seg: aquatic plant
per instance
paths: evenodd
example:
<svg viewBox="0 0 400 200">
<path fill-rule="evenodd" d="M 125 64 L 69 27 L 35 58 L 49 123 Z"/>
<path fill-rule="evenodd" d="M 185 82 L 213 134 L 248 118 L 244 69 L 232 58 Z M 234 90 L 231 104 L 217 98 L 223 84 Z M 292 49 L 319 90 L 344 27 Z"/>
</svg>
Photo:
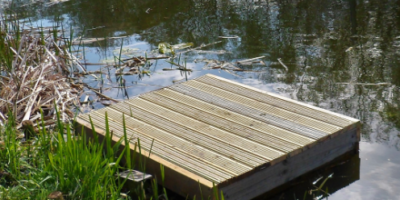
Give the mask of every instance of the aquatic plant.
<svg viewBox="0 0 400 200">
<path fill-rule="evenodd" d="M 135 197 L 139 199 L 146 199 L 145 187 L 150 191 L 153 199 L 168 198 L 167 191 L 163 185 L 161 194 L 158 189 L 158 183 L 156 179 L 151 180 L 151 184 L 148 188 L 142 183 L 129 190 L 130 195 L 120 194 L 126 181 L 115 177 L 120 171 L 135 168 L 146 171 L 146 159 L 137 159 L 136 153 L 141 153 L 140 141 L 138 138 L 132 156 L 125 124 L 123 124 L 124 135 L 118 142 L 112 142 L 113 133 L 108 127 L 108 117 L 105 118 L 106 132 L 102 142 L 95 134 L 93 138 L 88 138 L 83 130 L 77 130 L 73 128 L 71 123 L 65 123 L 61 121 L 59 113 L 57 113 L 57 124 L 50 130 L 46 129 L 43 114 L 41 122 L 36 125 L 40 132 L 35 136 L 27 140 L 22 140 L 23 133 L 17 130 L 11 112 L 8 120 L 0 130 L 0 199 L 46 199 L 50 195 L 57 194 L 65 199 L 115 199 Z M 165 176 L 164 167 L 160 165 L 161 175 L 161 182 L 164 186 Z M 91 126 L 94 132 L 96 127 L 92 122 Z M 214 193 L 219 194 L 215 187 Z M 125 165 L 120 164 L 123 159 Z"/>
</svg>

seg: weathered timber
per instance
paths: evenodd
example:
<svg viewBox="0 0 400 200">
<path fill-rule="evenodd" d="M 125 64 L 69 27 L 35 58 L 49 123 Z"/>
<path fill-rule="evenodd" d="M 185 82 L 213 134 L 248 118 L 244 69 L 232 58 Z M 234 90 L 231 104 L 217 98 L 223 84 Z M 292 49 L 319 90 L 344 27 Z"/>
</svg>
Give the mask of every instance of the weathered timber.
<svg viewBox="0 0 400 200">
<path fill-rule="evenodd" d="M 77 122 L 88 134 L 97 134 L 104 138 L 105 118 L 107 113 L 110 128 L 113 132 L 113 140 L 118 141 L 123 135 L 123 114 L 125 118 L 126 126 L 132 152 L 138 137 L 141 141 L 142 157 L 148 157 L 151 148 L 151 153 L 146 165 L 146 173 L 150 173 L 160 180 L 160 164 L 165 166 L 165 186 L 184 196 L 199 196 L 199 186 L 204 196 L 211 195 L 213 183 L 224 193 L 225 199 L 250 199 L 260 195 L 323 165 L 348 152 L 358 148 L 360 137 L 360 124 L 358 120 L 260 90 L 212 75 L 206 75 L 196 79 L 140 95 L 138 97 L 78 116 Z M 89 115 L 96 126 L 96 133 L 91 130 Z"/>
</svg>

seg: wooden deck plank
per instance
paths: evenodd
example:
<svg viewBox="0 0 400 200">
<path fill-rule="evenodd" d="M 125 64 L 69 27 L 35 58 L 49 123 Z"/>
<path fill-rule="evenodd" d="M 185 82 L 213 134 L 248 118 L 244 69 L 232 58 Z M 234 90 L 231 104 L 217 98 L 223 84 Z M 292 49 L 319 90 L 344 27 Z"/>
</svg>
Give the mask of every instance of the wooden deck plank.
<svg viewBox="0 0 400 200">
<path fill-rule="evenodd" d="M 358 141 L 356 137 L 356 129 L 352 129 L 347 132 L 342 132 L 336 137 L 330 140 L 326 140 L 315 145 L 312 150 L 302 152 L 295 156 L 290 157 L 284 161 L 272 166 L 262 169 L 250 174 L 245 178 L 240 181 L 232 182 L 226 184 L 222 183 L 219 188 L 222 190 L 225 195 L 225 199 L 234 200 L 250 199 L 251 198 L 262 194 L 266 191 L 272 190 L 277 185 L 281 185 L 288 182 L 301 175 L 326 163 L 347 152 L 354 150 Z"/>
<path fill-rule="evenodd" d="M 214 115 L 199 109 L 206 109 L 203 107 L 193 107 L 188 104 L 181 103 L 181 101 L 175 101 L 157 93 L 152 93 L 139 97 L 147 100 L 157 104 L 163 107 L 167 108 L 203 122 L 211 125 L 218 128 L 235 134 L 245 139 L 248 139 L 252 141 L 268 147 L 271 147 L 279 151 L 286 153 L 302 147 L 302 145 L 294 142 L 269 135 L 262 132 L 248 125 L 247 126 L 243 125 L 238 121 L 232 121 L 228 120 L 228 116 L 235 115 L 235 113 L 229 111 L 224 113 L 224 116 L 218 116 Z M 199 102 L 196 102 L 196 106 L 199 106 Z"/>
<path fill-rule="evenodd" d="M 209 171 L 210 167 L 204 169 L 200 167 L 193 164 L 193 160 L 189 157 L 185 157 L 185 155 L 176 154 L 176 152 L 170 150 L 169 146 L 161 146 L 158 144 L 150 148 L 152 140 L 146 139 L 145 137 L 141 137 L 141 148 L 149 152 L 151 148 L 152 154 L 156 155 L 162 158 L 183 168 L 189 171 L 199 175 L 204 178 L 213 182 L 219 183 L 222 180 L 230 176 L 219 175 L 222 173 L 217 174 Z M 105 116 L 93 116 L 93 122 L 99 124 L 105 124 L 101 121 Z M 113 131 L 116 136 L 122 137 L 123 131 L 114 129 Z M 106 128 L 101 125 L 97 126 L 104 129 Z M 116 124 L 110 121 L 110 125 L 114 125 Z M 200 172 L 206 172 L 204 173 L 198 173 Z M 104 117 L 100 119 L 99 117 Z M 158 153 L 162 152 L 162 154 Z"/>
<path fill-rule="evenodd" d="M 275 107 L 280 108 L 296 113 L 328 123 L 341 127 L 345 127 L 353 123 L 357 122 L 357 120 L 346 116 L 331 112 L 327 110 L 323 109 L 303 103 L 271 93 L 270 93 L 229 80 L 221 78 L 217 76 L 209 74 L 209 75 L 200 77 L 196 80 L 200 82 L 208 84 L 221 89 L 252 98 L 256 100 L 264 103 L 269 104 Z"/>
<path fill-rule="evenodd" d="M 130 105 L 147 111 L 162 118 L 170 124 L 175 127 L 179 124 L 181 126 L 196 132 L 202 134 L 202 136 L 210 138 L 218 141 L 222 144 L 233 146 L 246 152 L 246 156 L 258 157 L 271 160 L 278 157 L 279 157 L 285 154 L 280 151 L 274 149 L 267 146 L 260 145 L 255 142 L 248 139 L 240 137 L 235 134 L 222 130 L 210 125 L 186 116 L 174 111 L 170 110 L 146 100 L 142 98 L 137 98 L 132 100 L 126 101 Z"/>
<path fill-rule="evenodd" d="M 167 145 L 164 145 L 160 143 L 155 141 L 151 149 L 152 153 L 158 156 L 178 165 L 213 182 L 218 183 L 224 180 L 234 177 L 234 175 L 227 172 L 224 172 L 218 168 L 211 165 L 207 165 L 206 163 L 199 162 L 199 160 L 195 159 L 192 155 L 179 152 Z M 141 145 L 145 150 L 150 151 L 150 147 L 152 142 L 152 139 L 145 137 L 141 137 Z M 117 129 L 115 127 L 122 127 L 120 123 L 115 123 L 112 119 L 109 124 L 114 127 L 113 129 L 114 134 L 120 137 L 123 135 L 123 130 Z M 104 115 L 91 115 L 93 121 L 95 122 L 105 124 L 101 121 L 104 119 Z M 99 127 L 104 129 L 106 127 L 101 125 Z"/>
<path fill-rule="evenodd" d="M 355 119 L 302 103 L 212 75 L 206 75 L 199 78 L 144 94 L 127 101 L 121 102 L 102 109 L 79 115 L 77 121 L 87 132 L 91 132 L 89 115 L 95 124 L 97 134 L 104 136 L 105 118 L 107 112 L 110 129 L 113 133 L 113 141 L 118 141 L 123 135 L 123 115 L 125 115 L 126 128 L 132 144 L 140 137 L 143 152 L 140 156 L 147 157 L 151 149 L 147 171 L 160 178 L 159 164 L 166 166 L 166 186 L 182 195 L 199 195 L 198 186 L 209 196 L 212 192 L 213 183 L 225 193 L 225 199 L 248 199 L 274 188 L 332 160 L 337 156 L 356 148 L 360 139 L 360 122 Z"/>
<path fill-rule="evenodd" d="M 188 82 L 184 83 L 184 85 L 187 85 L 208 93 L 237 103 L 259 110 L 268 114 L 272 116 L 275 116 L 298 124 L 328 133 L 333 133 L 340 130 L 342 127 L 337 126 L 321 121 L 310 118 L 303 115 L 273 106 L 253 99 L 224 90 L 195 80 Z"/>
<path fill-rule="evenodd" d="M 318 139 L 328 135 L 329 134 L 309 127 L 305 127 L 301 125 L 292 122 L 266 113 L 241 104 L 224 99 L 202 91 L 196 88 L 185 85 L 180 84 L 171 86 L 170 89 L 201 100 L 241 114 L 246 116 L 251 117 L 264 122 L 290 131 L 313 139 Z"/>
<path fill-rule="evenodd" d="M 216 171 L 209 167 L 203 168 L 205 165 L 201 165 L 197 162 L 193 161 L 192 157 L 188 157 L 187 155 L 183 154 L 177 154 L 177 152 L 172 150 L 169 146 L 163 146 L 157 143 L 151 147 L 152 140 L 141 136 L 141 147 L 149 152 L 151 148 L 152 153 L 180 166 L 192 172 L 200 175 L 206 179 L 214 182 L 218 182 L 232 176 L 227 175 L 228 173 L 224 174 L 218 171 L 220 173 L 215 173 Z M 100 124 L 102 119 L 105 117 L 100 115 L 98 116 L 93 116 L 92 120 L 95 122 Z M 118 137 L 122 137 L 123 133 L 122 130 L 113 129 L 113 133 Z M 118 125 L 110 120 L 110 125 Z M 104 128 L 101 124 L 99 127 Z M 198 173 L 202 171 L 204 173 Z"/>
<path fill-rule="evenodd" d="M 136 107 L 147 111 L 162 118 L 166 121 L 173 126 L 177 126 L 177 124 L 190 130 L 201 134 L 205 137 L 215 140 L 219 141 L 220 143 L 232 146 L 235 146 L 239 149 L 241 149 L 245 152 L 247 152 L 246 156 L 259 157 L 265 159 L 274 159 L 284 154 L 279 151 L 273 149 L 269 147 L 259 145 L 256 143 L 244 138 L 241 138 L 236 135 L 223 130 L 221 130 L 210 125 L 188 117 L 179 113 L 172 111 L 158 105 L 145 100 L 141 98 L 136 98 L 125 102 L 132 107 Z"/>
<path fill-rule="evenodd" d="M 164 144 L 164 145 L 168 145 L 178 150 L 186 153 L 191 154 L 200 159 L 204 159 L 205 163 L 213 163 L 217 165 L 222 170 L 226 170 L 233 175 L 237 175 L 243 173 L 253 168 L 242 164 L 222 155 L 217 152 L 211 151 L 193 143 L 184 139 L 147 124 L 125 114 L 126 127 L 127 127 L 129 133 L 135 133 L 135 138 L 140 137 L 147 137 L 155 140 Z M 113 109 L 108 109 L 102 110 L 96 112 L 108 112 L 109 115 L 121 115 L 123 114 Z M 122 117 L 117 118 L 110 119 L 119 123 L 121 127 L 123 122 Z"/>
<path fill-rule="evenodd" d="M 124 102 L 113 108 L 121 112 L 126 112 L 126 115 L 132 109 L 133 117 L 149 124 L 160 129 L 176 135 L 202 147 L 212 150 L 217 151 L 221 154 L 245 165 L 253 167 L 257 166 L 261 163 L 270 161 L 270 159 L 257 155 L 247 151 L 243 151 L 243 149 L 238 147 L 234 145 L 226 145 L 226 143 L 221 143 L 220 139 L 205 137 L 199 132 L 190 129 L 186 127 L 176 123 L 169 121 L 165 121 L 163 117 L 158 116 L 139 108 L 125 102 Z"/>
<path fill-rule="evenodd" d="M 271 136 L 302 146 L 314 141 L 315 140 L 280 128 L 246 116 L 231 111 L 214 105 L 174 91 L 167 88 L 156 91 L 152 94 L 160 95 L 180 103 L 184 109 L 186 106 L 196 108 L 200 111 L 206 112 L 219 117 L 223 119 L 229 120 L 233 123 L 237 123 L 252 129 L 262 132 L 265 137 Z M 207 120 L 207 124 L 208 122 L 207 117 L 198 120 Z M 144 98 L 148 95 L 145 95 L 141 98 Z M 197 114 L 197 112 L 193 114 Z"/>
<path fill-rule="evenodd" d="M 164 165 L 165 175 L 165 185 L 168 185 L 168 189 L 169 188 L 176 192 L 185 196 L 187 194 L 201 196 L 201 195 L 206 196 L 212 193 L 213 182 L 208 180 L 181 167 L 154 154 L 150 154 L 150 152 L 142 148 L 141 153 L 142 154 L 138 154 L 138 157 L 142 157 L 142 161 L 145 156 L 147 161 L 146 170 L 147 170 L 160 180 L 161 176 L 160 165 Z M 78 116 L 75 125 L 76 130 L 83 130 L 89 137 L 93 137 L 95 133 L 98 134 L 99 142 L 103 141 L 106 135 L 104 129 L 99 128 L 98 124 L 93 125 L 96 129 L 96 133 L 92 129 L 92 125 L 89 121 L 89 119 L 83 119 L 89 116 L 87 114 Z M 118 141 L 121 138 L 114 136 L 111 138 L 114 143 Z M 130 146 L 132 153 L 135 150 L 133 145 Z"/>
</svg>

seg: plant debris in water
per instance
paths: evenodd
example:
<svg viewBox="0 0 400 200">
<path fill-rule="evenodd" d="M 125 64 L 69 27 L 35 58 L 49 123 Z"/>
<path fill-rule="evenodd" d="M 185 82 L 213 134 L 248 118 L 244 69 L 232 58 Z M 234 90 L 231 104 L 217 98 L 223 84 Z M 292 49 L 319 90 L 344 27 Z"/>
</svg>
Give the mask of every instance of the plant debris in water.
<svg viewBox="0 0 400 200">
<path fill-rule="evenodd" d="M 57 31 L 45 31 L 37 33 L 32 29 L 28 30 L 23 30 L 21 34 L 19 30 L 11 32 L 9 26 L 3 25 L 1 33 L 1 48 L 2 54 L 1 61 L 1 67 L 2 75 L 0 79 L 0 123 L 4 123 L 7 119 L 8 113 L 13 113 L 17 124 L 27 120 L 34 121 L 40 119 L 40 114 L 39 110 L 42 109 L 46 119 L 55 119 L 55 105 L 59 107 L 61 118 L 64 122 L 74 117 L 70 106 L 76 104 L 77 97 L 82 89 L 81 87 L 70 83 L 67 76 L 70 71 L 71 62 L 74 60 L 73 56 L 65 49 L 67 42 L 60 39 L 57 35 Z"/>
</svg>

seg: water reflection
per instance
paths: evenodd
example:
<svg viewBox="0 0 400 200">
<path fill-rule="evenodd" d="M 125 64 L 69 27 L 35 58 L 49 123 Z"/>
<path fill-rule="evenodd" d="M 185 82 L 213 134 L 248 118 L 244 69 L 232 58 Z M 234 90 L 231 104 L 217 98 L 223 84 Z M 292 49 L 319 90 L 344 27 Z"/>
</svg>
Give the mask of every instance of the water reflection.
<svg viewBox="0 0 400 200">
<path fill-rule="evenodd" d="M 94 62 L 115 55 L 113 51 L 121 46 L 134 45 L 140 55 L 149 54 L 162 42 L 174 44 L 185 42 L 192 42 L 197 46 L 221 40 L 221 43 L 211 46 L 206 50 L 224 50 L 228 52 L 223 54 L 203 54 L 196 52 L 187 53 L 181 57 L 186 60 L 188 67 L 194 70 L 190 75 L 184 75 L 177 71 L 161 71 L 171 65 L 162 60 L 153 63 L 151 69 L 151 77 L 125 76 L 127 95 L 117 89 L 112 89 L 117 81 L 114 76 L 104 80 L 102 84 L 90 77 L 82 80 L 94 87 L 101 87 L 106 95 L 121 99 L 133 96 L 168 85 L 185 77 L 194 78 L 207 73 L 211 73 L 330 110 L 360 119 L 363 123 L 361 148 L 360 152 L 361 164 L 360 180 L 346 187 L 341 185 L 329 199 L 347 199 L 358 193 L 354 199 L 366 199 L 370 193 L 374 199 L 397 199 L 396 188 L 400 188 L 399 177 L 394 173 L 400 170 L 400 161 L 394 158 L 400 156 L 400 64 L 399 60 L 400 48 L 400 1 L 390 0 L 348 1 L 311 0 L 307 1 L 295 0 L 244 1 L 214 0 L 170 0 L 158 1 L 154 0 L 140 1 L 116 0 L 75 0 L 48 7 L 39 2 L 32 5 L 18 8 L 20 16 L 33 22 L 45 18 L 49 24 L 58 21 L 68 30 L 71 25 L 76 36 L 99 38 L 121 36 L 128 36 L 122 39 L 111 39 L 85 45 L 87 62 Z M 251 72 L 236 72 L 220 70 L 204 70 L 202 59 L 214 59 L 228 62 L 265 55 L 263 60 L 267 65 L 239 66 Z M 235 39 L 221 39 L 217 36 L 239 36 Z M 102 66 L 87 66 L 89 70 L 97 70 Z M 14 5 L 29 3 L 29 1 L 18 0 Z M 390 164 L 380 159 L 385 156 L 391 159 Z M 279 58 L 288 68 L 287 72 L 278 61 Z M 303 186 L 294 186 L 290 191 Z M 98 102 L 95 107 L 103 106 Z"/>
<path fill-rule="evenodd" d="M 350 153 L 345 155 L 331 163 L 319 170 L 316 170 L 309 174 L 303 176 L 294 180 L 289 183 L 284 187 L 290 187 L 283 192 L 277 193 L 273 191 L 256 198 L 257 200 L 266 199 L 274 200 L 291 199 L 323 199 L 336 192 L 359 180 L 360 178 L 360 161 L 359 154 Z M 348 198 L 342 198 L 345 199 L 350 199 Z"/>
</svg>

